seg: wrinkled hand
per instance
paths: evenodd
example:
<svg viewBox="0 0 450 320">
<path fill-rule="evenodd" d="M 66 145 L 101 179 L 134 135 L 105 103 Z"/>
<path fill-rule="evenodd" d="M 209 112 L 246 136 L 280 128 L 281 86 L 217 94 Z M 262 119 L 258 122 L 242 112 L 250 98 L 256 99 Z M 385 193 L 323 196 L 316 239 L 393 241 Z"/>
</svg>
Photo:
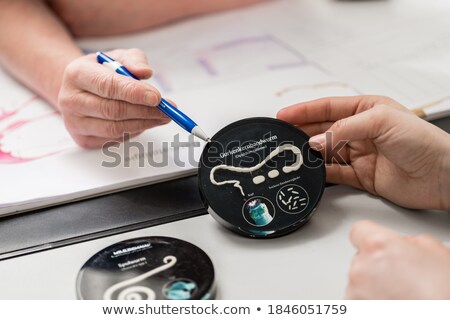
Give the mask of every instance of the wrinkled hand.
<svg viewBox="0 0 450 320">
<path fill-rule="evenodd" d="M 432 237 L 425 235 L 410 237 L 402 237 L 393 231 L 369 221 L 360 221 L 353 226 L 350 237 L 353 244 L 358 251 L 353 259 L 350 270 L 346 298 L 351 299 L 450 299 L 450 249 Z"/>
<path fill-rule="evenodd" d="M 327 162 L 327 181 L 331 183 L 346 184 L 386 198 L 399 205 L 411 208 L 421 208 L 450 210 L 450 135 L 431 124 L 419 118 L 403 106 L 389 98 L 376 96 L 360 96 L 356 97 L 345 97 L 327 98 L 298 104 L 279 111 L 278 118 L 293 123 L 311 136 L 310 143 L 311 147 L 322 152 Z"/>
<path fill-rule="evenodd" d="M 138 135 L 147 129 L 167 123 L 171 120 L 156 108 L 161 98 L 158 90 L 146 83 L 118 74 L 97 62 L 95 54 L 89 54 L 75 60 L 66 67 L 58 99 L 58 106 L 64 120 L 65 126 L 77 144 L 86 148 L 97 148 L 110 141 L 119 142 L 123 141 L 125 132 L 131 137 Z M 152 73 L 144 53 L 137 49 L 117 50 L 106 53 L 122 64 L 140 79 L 148 79 Z"/>
</svg>

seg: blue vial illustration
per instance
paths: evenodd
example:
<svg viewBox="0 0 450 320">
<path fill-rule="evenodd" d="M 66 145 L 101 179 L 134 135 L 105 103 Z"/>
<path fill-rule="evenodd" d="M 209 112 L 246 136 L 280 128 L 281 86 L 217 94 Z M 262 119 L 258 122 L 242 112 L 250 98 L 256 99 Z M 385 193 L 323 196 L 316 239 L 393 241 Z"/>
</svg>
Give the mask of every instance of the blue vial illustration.
<svg viewBox="0 0 450 320">
<path fill-rule="evenodd" d="M 273 219 L 274 218 L 270 215 L 269 210 L 266 204 L 262 202 L 261 201 L 260 199 L 256 199 L 251 201 L 247 204 L 247 209 L 249 213 L 249 215 L 252 220 L 254 225 L 259 226 L 264 226 L 269 224 Z"/>
<path fill-rule="evenodd" d="M 164 293 L 168 299 L 173 300 L 186 300 L 191 298 L 194 292 L 197 287 L 195 283 L 193 281 L 189 280 L 178 280 L 171 283 L 167 286 L 164 289 Z"/>
</svg>

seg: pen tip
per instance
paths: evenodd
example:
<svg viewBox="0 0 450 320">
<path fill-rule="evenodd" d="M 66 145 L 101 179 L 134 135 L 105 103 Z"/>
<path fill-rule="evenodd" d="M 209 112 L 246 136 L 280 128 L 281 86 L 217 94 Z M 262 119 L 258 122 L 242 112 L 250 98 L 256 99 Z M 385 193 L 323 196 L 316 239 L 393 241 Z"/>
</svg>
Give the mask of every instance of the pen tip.
<svg viewBox="0 0 450 320">
<path fill-rule="evenodd" d="M 211 140 L 199 126 L 195 126 L 192 130 L 191 133 L 195 136 L 207 142 L 211 142 Z"/>
</svg>

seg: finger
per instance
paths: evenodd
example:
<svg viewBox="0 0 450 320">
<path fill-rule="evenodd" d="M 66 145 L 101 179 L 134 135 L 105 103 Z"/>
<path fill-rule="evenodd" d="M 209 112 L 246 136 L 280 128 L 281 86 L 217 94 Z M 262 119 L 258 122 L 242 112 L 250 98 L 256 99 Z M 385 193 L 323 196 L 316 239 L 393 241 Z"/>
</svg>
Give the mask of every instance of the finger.
<svg viewBox="0 0 450 320">
<path fill-rule="evenodd" d="M 362 298 L 360 298 L 360 293 L 353 288 L 348 285 L 347 286 L 345 293 L 344 300 L 362 300 Z"/>
<path fill-rule="evenodd" d="M 348 279 L 346 291 L 345 295 L 345 299 L 359 299 L 363 298 L 364 289 L 366 282 L 367 277 L 365 275 L 367 269 L 365 265 L 365 258 L 358 253 L 356 253 L 353 257 L 351 262 L 350 267 L 348 274 Z"/>
<path fill-rule="evenodd" d="M 361 251 L 365 249 L 374 250 L 382 248 L 388 244 L 391 241 L 395 239 L 401 239 L 400 235 L 393 231 L 385 227 L 375 223 L 371 221 L 366 220 L 355 223 L 352 228 L 350 234 L 350 240 L 357 250 Z"/>
<path fill-rule="evenodd" d="M 335 145 L 349 142 L 369 139 L 373 140 L 378 138 L 396 126 L 396 122 L 398 118 L 397 111 L 385 105 L 376 105 L 376 106 L 364 112 L 358 113 L 352 116 L 338 120 L 330 127 L 326 133 L 321 134 L 311 137 L 310 144 L 319 145 L 323 148 L 327 147 L 332 149 Z M 327 139 L 327 133 L 331 138 Z"/>
<path fill-rule="evenodd" d="M 297 104 L 280 110 L 277 115 L 278 118 L 285 121 L 299 125 L 313 123 L 329 121 L 336 121 L 353 115 L 364 110 L 370 109 L 377 100 L 382 98 L 371 96 L 354 96 L 352 97 L 329 97 Z"/>
<path fill-rule="evenodd" d="M 144 105 L 137 105 L 124 101 L 107 99 L 85 92 L 84 92 L 77 95 L 77 100 L 60 104 L 70 113 L 85 117 L 90 117 L 116 121 L 119 120 L 144 119 L 158 119 L 167 118 L 167 116 L 157 108 Z"/>
<path fill-rule="evenodd" d="M 309 144 L 311 148 L 321 153 L 323 158 L 328 164 L 335 163 L 346 165 L 350 164 L 350 147 L 347 143 L 347 141 L 338 142 L 334 144 L 332 141 L 330 142 L 332 139 L 331 133 L 328 132 L 325 136 L 326 143 L 323 141 L 316 141 L 317 137 L 309 140 Z M 304 130 L 308 133 L 313 133 L 327 131 L 332 126 L 333 122 L 322 122 L 324 123 L 319 123 L 307 125 L 303 125 L 300 129 Z"/>
<path fill-rule="evenodd" d="M 299 125 L 294 125 L 306 133 L 307 135 L 311 137 L 325 132 L 335 123 L 333 122 L 325 121 L 327 122 L 322 122 L 314 123 Z"/>
<path fill-rule="evenodd" d="M 428 250 L 434 250 L 439 249 L 446 248 L 444 244 L 440 241 L 433 237 L 433 236 L 425 234 L 424 234 L 412 237 L 407 237 L 406 239 L 411 242 L 416 244 Z"/>
<path fill-rule="evenodd" d="M 114 138 L 104 138 L 92 136 L 88 136 L 74 135 L 74 140 L 80 147 L 89 149 L 100 148 L 108 147 L 108 146 L 121 143 L 127 140 L 135 137 L 142 133 L 143 132 L 138 132 L 120 137 Z"/>
<path fill-rule="evenodd" d="M 76 87 L 83 90 L 104 98 L 126 101 L 133 104 L 157 106 L 161 98 L 159 91 L 151 85 L 144 82 L 135 80 L 135 79 L 118 74 L 111 70 L 97 63 L 83 63 L 85 64 L 70 65 L 66 70 Z"/>
<path fill-rule="evenodd" d="M 361 287 L 356 286 L 352 286 L 348 284 L 346 290 L 344 298 L 346 300 L 365 300 L 370 299 L 370 291 L 365 287 L 359 288 Z"/>
<path fill-rule="evenodd" d="M 164 99 L 171 104 L 173 106 L 177 108 L 178 108 L 176 104 L 173 100 L 166 98 Z"/>
<path fill-rule="evenodd" d="M 314 143 L 310 143 L 311 148 L 315 150 L 320 152 L 327 165 L 338 164 L 343 166 L 347 166 L 351 165 L 350 150 L 347 145 L 337 146 L 333 149 L 329 148 L 324 149 L 321 145 L 317 145 Z"/>
<path fill-rule="evenodd" d="M 334 164 L 326 164 L 326 179 L 328 183 L 335 184 L 341 184 L 351 186 L 358 189 L 364 189 L 360 182 L 360 181 L 355 171 L 352 166 L 348 165 Z"/>
<path fill-rule="evenodd" d="M 147 129 L 166 124 L 171 121 L 168 119 L 146 119 L 134 120 L 112 121 L 95 118 L 85 118 L 81 117 L 77 119 L 69 119 L 65 118 L 65 123 L 68 130 L 73 134 L 84 136 L 93 136 L 111 139 L 115 139 L 124 135 L 124 133 L 131 133 L 141 132 Z"/>
<path fill-rule="evenodd" d="M 134 49 L 122 50 L 118 52 L 113 51 L 106 53 L 114 59 L 123 65 L 133 74 L 140 79 L 146 79 L 150 78 L 152 74 L 152 70 L 148 63 L 147 57 L 143 51 L 136 48 L 132 48 Z"/>
</svg>

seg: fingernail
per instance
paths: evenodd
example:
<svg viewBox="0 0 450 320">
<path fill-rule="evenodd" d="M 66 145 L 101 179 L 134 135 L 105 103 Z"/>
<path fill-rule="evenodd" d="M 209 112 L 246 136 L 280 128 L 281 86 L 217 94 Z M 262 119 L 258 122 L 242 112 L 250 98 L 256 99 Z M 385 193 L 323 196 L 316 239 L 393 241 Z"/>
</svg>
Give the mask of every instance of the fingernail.
<svg viewBox="0 0 450 320">
<path fill-rule="evenodd" d="M 138 64 L 137 63 L 136 68 L 141 70 L 141 72 L 149 72 L 149 73 L 151 72 L 151 68 L 148 65 L 144 64 Z"/>
<path fill-rule="evenodd" d="M 284 108 L 280 110 L 279 110 L 276 115 L 276 118 L 281 119 L 283 119 Z"/>
<path fill-rule="evenodd" d="M 324 149 L 325 147 L 326 138 L 325 134 L 320 134 L 310 138 L 309 143 L 311 147 L 312 148 L 318 151 L 320 151 Z"/>
<path fill-rule="evenodd" d="M 146 103 L 152 106 L 156 106 L 158 103 L 158 98 L 156 94 L 152 92 L 147 92 L 145 95 L 145 99 Z"/>
</svg>

